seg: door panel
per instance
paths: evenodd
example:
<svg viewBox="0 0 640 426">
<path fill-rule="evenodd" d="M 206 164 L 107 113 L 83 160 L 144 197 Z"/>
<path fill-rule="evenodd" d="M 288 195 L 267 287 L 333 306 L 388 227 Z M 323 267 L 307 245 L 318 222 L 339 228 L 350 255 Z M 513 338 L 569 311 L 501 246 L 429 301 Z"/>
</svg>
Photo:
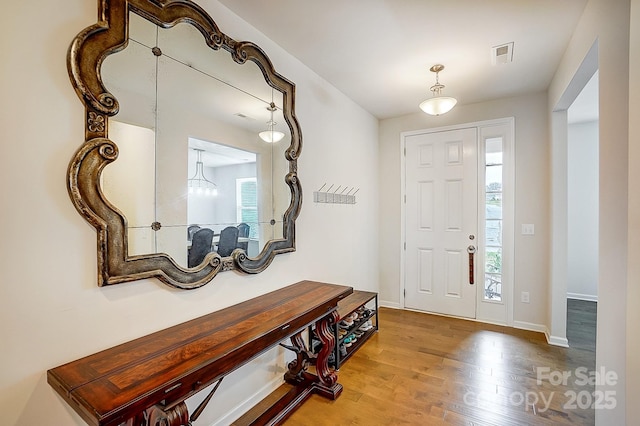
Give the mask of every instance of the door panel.
<svg viewBox="0 0 640 426">
<path fill-rule="evenodd" d="M 446 250 L 446 288 L 445 295 L 449 297 L 455 297 L 460 298 L 463 294 L 461 271 L 464 267 L 462 260 L 461 252 L 458 250 L 455 251 L 451 250 Z"/>
<path fill-rule="evenodd" d="M 405 306 L 409 308 L 452 315 L 475 318 L 476 305 L 475 286 L 469 283 L 467 246 L 476 242 L 468 240 L 470 235 L 477 235 L 477 129 L 472 128 L 443 132 L 412 135 L 405 138 L 406 155 L 405 168 L 406 199 L 405 218 L 406 231 L 405 276 Z"/>
<path fill-rule="evenodd" d="M 419 292 L 431 294 L 433 293 L 433 250 L 425 249 L 418 249 L 419 253 L 419 283 L 418 281 L 419 288 Z"/>
</svg>

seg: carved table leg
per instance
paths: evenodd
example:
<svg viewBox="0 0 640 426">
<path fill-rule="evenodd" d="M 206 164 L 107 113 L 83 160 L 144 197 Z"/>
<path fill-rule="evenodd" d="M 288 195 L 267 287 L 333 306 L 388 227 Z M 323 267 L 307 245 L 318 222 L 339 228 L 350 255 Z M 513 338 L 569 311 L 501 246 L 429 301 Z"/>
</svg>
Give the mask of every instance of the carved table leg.
<svg viewBox="0 0 640 426">
<path fill-rule="evenodd" d="M 285 374 L 285 380 L 290 383 L 301 383 L 304 379 L 304 374 L 311 363 L 312 355 L 307 349 L 303 338 L 302 337 L 302 330 L 291 337 L 292 347 L 284 346 L 288 349 L 290 349 L 296 352 L 296 359 L 292 361 L 288 364 L 288 370 Z"/>
<path fill-rule="evenodd" d="M 165 411 L 162 406 L 157 405 L 147 409 L 148 417 L 148 426 L 183 426 L 190 425 L 190 423 L 187 406 L 184 402 L 182 402 L 170 409 Z"/>
<path fill-rule="evenodd" d="M 148 421 L 148 414 L 147 410 L 145 410 L 134 417 L 130 419 L 126 422 L 121 424 L 120 426 L 146 426 L 149 424 Z"/>
<path fill-rule="evenodd" d="M 318 393 L 330 399 L 336 399 L 342 391 L 342 386 L 337 381 L 337 376 L 335 372 L 329 368 L 328 361 L 328 357 L 334 351 L 335 343 L 335 337 L 331 327 L 336 323 L 338 316 L 337 310 L 333 312 L 316 322 L 316 333 L 322 343 L 322 347 L 317 357 L 316 365 L 316 369 L 319 382 L 316 386 Z"/>
</svg>

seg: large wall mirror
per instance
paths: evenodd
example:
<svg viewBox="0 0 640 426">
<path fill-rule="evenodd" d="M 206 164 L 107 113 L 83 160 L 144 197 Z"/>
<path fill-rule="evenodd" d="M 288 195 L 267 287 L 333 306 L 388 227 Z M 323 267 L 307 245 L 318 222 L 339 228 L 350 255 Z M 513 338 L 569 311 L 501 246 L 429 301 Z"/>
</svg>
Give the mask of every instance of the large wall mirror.
<svg viewBox="0 0 640 426">
<path fill-rule="evenodd" d="M 295 250 L 295 221 L 301 206 L 301 190 L 297 175 L 297 160 L 301 147 L 301 132 L 294 112 L 295 85 L 275 71 L 266 54 L 252 42 L 238 42 L 223 34 L 209 15 L 195 3 L 185 0 L 98 0 L 99 22 L 79 33 L 69 49 L 68 64 L 72 82 L 86 109 L 85 141 L 70 162 L 68 177 L 69 193 L 78 211 L 98 230 L 98 281 L 101 286 L 155 276 L 171 286 L 188 289 L 206 285 L 219 271 L 234 270 L 257 274 L 269 265 L 276 254 Z"/>
</svg>

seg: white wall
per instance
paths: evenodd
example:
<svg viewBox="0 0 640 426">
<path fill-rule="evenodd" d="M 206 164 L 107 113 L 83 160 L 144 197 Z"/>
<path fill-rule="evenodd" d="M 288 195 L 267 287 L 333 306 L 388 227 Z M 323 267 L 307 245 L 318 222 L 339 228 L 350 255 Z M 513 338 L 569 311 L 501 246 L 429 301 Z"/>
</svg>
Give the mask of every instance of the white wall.
<svg viewBox="0 0 640 426">
<path fill-rule="evenodd" d="M 568 200 L 568 225 L 567 229 L 568 243 L 567 297 L 593 301 L 597 300 L 598 266 L 598 137 L 598 121 L 568 124 L 568 165 L 567 170 Z"/>
<path fill-rule="evenodd" d="M 600 187 L 599 215 L 600 219 L 598 311 L 596 365 L 616 372 L 619 378 L 617 385 L 610 388 L 599 386 L 598 391 L 610 390 L 616 393 L 616 408 L 612 410 L 596 410 L 596 424 L 626 424 L 625 415 L 626 405 L 625 390 L 627 377 L 625 368 L 627 349 L 626 343 L 627 271 L 628 190 L 629 116 L 629 0 L 589 0 L 549 89 L 549 112 L 557 107 L 568 107 L 562 103 L 567 100 L 565 95 L 585 58 L 596 41 L 598 48 L 597 66 L 600 84 L 599 95 L 599 151 Z M 566 295 L 566 284 L 554 280 L 551 290 L 551 311 L 550 321 L 552 332 L 557 332 L 564 320 L 563 306 Z M 554 133 L 553 146 L 559 146 L 558 134 Z M 556 167 L 562 167 L 561 161 Z"/>
<path fill-rule="evenodd" d="M 514 307 L 514 319 L 519 325 L 538 329 L 543 328 L 546 323 L 547 290 L 549 257 L 548 253 L 550 233 L 549 228 L 549 152 L 546 110 L 547 96 L 543 93 L 468 105 L 459 105 L 446 115 L 435 117 L 429 116 L 418 110 L 413 114 L 380 121 L 380 247 L 386 248 L 380 267 L 380 300 L 388 306 L 400 306 L 400 293 L 404 284 L 400 282 L 401 234 L 401 187 L 400 132 L 432 128 L 515 116 L 515 139 L 516 183 L 515 226 L 518 231 L 523 223 L 535 224 L 535 236 L 522 236 L 520 232 L 515 232 L 515 282 L 514 295 L 527 290 L 530 294 L 530 304 L 523 304 L 517 296 Z"/>
<path fill-rule="evenodd" d="M 101 288 L 96 285 L 96 232 L 75 210 L 67 194 L 65 182 L 68 162 L 84 138 L 84 110 L 70 83 L 66 67 L 66 52 L 74 35 L 97 20 L 96 1 L 62 0 L 55 2 L 11 2 L 5 5 L 0 22 L 3 63 L 0 73 L 0 91 L 3 95 L 0 119 L 0 191 L 4 197 L 0 229 L 2 253 L 0 257 L 0 343 L 0 409 L 3 425 L 85 425 L 45 381 L 47 369 L 306 278 L 350 285 L 362 289 L 378 291 L 378 171 L 378 121 L 214 0 L 201 2 L 230 37 L 255 41 L 269 54 L 277 70 L 297 84 L 296 108 L 303 135 L 303 148 L 298 165 L 304 200 L 297 228 L 297 252 L 278 256 L 266 271 L 253 277 L 232 272 L 222 273 L 209 284 L 194 291 L 175 291 L 153 279 Z M 211 424 L 257 390 L 282 377 L 285 356 L 276 349 L 224 380 L 212 406 L 205 411 L 198 424 Z M 325 182 L 361 187 L 355 206 L 314 204 L 312 193 Z"/>
</svg>

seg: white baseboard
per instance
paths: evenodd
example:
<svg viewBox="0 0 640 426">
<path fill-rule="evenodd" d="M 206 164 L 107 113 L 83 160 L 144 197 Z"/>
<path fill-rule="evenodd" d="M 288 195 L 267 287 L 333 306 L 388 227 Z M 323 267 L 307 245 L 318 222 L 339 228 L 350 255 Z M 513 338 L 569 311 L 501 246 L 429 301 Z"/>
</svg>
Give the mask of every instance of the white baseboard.
<svg viewBox="0 0 640 426">
<path fill-rule="evenodd" d="M 547 339 L 547 342 L 551 345 L 563 347 L 569 348 L 568 340 L 569 339 L 565 338 L 554 336 L 549 335 L 548 331 L 545 331 L 545 335 Z"/>
<path fill-rule="evenodd" d="M 271 381 L 245 400 L 229 411 L 221 418 L 217 419 L 211 426 L 219 426 L 228 425 L 232 423 L 274 391 L 284 383 L 282 377 L 277 377 Z"/>
<path fill-rule="evenodd" d="M 555 346 L 565 347 L 569 347 L 567 338 L 563 338 L 555 336 L 551 336 L 548 329 L 545 325 L 526 322 L 520 321 L 514 321 L 513 327 L 526 330 L 544 333 L 548 344 Z"/>
<path fill-rule="evenodd" d="M 384 307 L 396 309 L 403 309 L 398 302 L 393 302 L 381 300 L 379 302 L 379 306 L 382 307 Z"/>
<path fill-rule="evenodd" d="M 514 321 L 513 326 L 515 328 L 526 330 L 539 332 L 546 333 L 547 331 L 547 327 L 541 324 L 538 324 L 521 321 Z"/>
<path fill-rule="evenodd" d="M 580 300 L 597 302 L 598 300 L 598 296 L 596 295 L 591 295 L 576 293 L 571 293 L 567 292 L 567 298 L 570 299 L 575 299 Z"/>
</svg>

